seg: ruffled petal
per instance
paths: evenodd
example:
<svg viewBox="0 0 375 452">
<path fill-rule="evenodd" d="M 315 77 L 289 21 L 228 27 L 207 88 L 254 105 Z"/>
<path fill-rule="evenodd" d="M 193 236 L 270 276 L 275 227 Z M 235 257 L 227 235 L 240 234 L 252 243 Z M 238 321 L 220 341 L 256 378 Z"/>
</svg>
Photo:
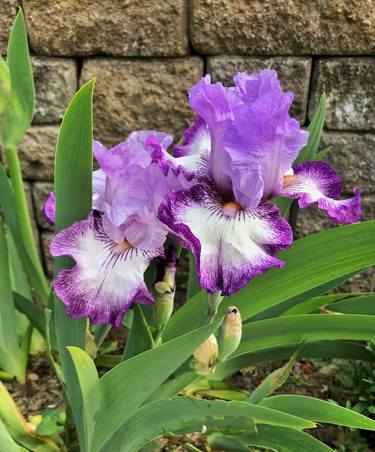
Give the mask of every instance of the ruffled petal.
<svg viewBox="0 0 375 452">
<path fill-rule="evenodd" d="M 192 249 L 196 260 L 200 283 L 201 287 L 211 292 L 221 290 L 223 295 L 231 295 L 247 284 L 254 276 L 265 272 L 272 266 L 282 267 L 283 262 L 275 257 L 276 251 L 288 248 L 292 242 L 292 232 L 288 223 L 280 217 L 278 208 L 268 202 L 260 204 L 257 208 L 244 210 L 235 202 L 223 202 L 219 195 L 210 187 L 200 184 L 188 190 L 176 189 L 168 194 L 159 211 L 159 218 L 177 235 L 185 246 Z"/>
<path fill-rule="evenodd" d="M 103 229 L 101 219 L 90 214 L 87 220 L 79 221 L 56 235 L 51 244 L 51 255 L 56 256 L 68 255 L 75 260 L 75 266 L 71 269 L 62 269 L 54 282 L 55 292 L 66 306 L 68 315 L 74 318 L 88 316 L 93 323 L 111 323 L 115 328 L 120 325 L 125 312 L 134 302 L 143 303 L 152 303 L 153 299 L 144 282 L 143 275 L 150 261 L 155 257 L 163 254 L 162 248 L 151 250 L 145 250 L 133 247 L 126 241 L 119 244 L 110 239 Z"/>
<path fill-rule="evenodd" d="M 92 208 L 101 212 L 104 208 L 104 202 L 105 188 L 106 178 L 105 173 L 101 170 L 97 170 L 93 172 L 93 201 Z M 51 226 L 55 226 L 55 196 L 54 192 L 50 192 L 44 204 L 43 209 L 43 214 L 46 219 Z"/>
<path fill-rule="evenodd" d="M 128 137 L 127 141 L 134 141 L 142 144 L 146 149 L 149 145 L 149 143 L 155 142 L 162 146 L 166 149 L 173 143 L 173 138 L 171 135 L 164 132 L 149 130 L 142 130 L 138 131 L 133 131 Z"/>
<path fill-rule="evenodd" d="M 201 156 L 207 160 L 210 152 L 211 144 L 211 138 L 210 134 L 209 129 L 206 122 L 199 115 L 195 120 L 193 126 L 185 130 L 181 144 L 175 146 L 174 151 L 174 157 L 194 156 Z"/>
<path fill-rule="evenodd" d="M 326 162 L 317 161 L 294 165 L 293 168 L 293 174 L 285 175 L 283 179 L 283 186 L 279 195 L 294 199 L 299 199 L 299 206 L 303 208 L 317 202 L 318 207 L 326 211 L 328 217 L 337 222 L 351 223 L 360 221 L 361 215 L 361 197 L 359 188 L 355 190 L 355 196 L 346 200 L 340 200 L 341 194 L 342 183 L 340 178 L 335 172 Z"/>
<path fill-rule="evenodd" d="M 198 116 L 193 125 L 184 132 L 182 144 L 175 146 L 173 156 L 168 153 L 166 148 L 159 143 L 153 142 L 154 150 L 152 154 L 153 161 L 159 164 L 163 171 L 164 175 L 168 175 L 170 170 L 176 177 L 183 175 L 186 180 L 199 179 L 206 177 L 207 169 L 207 163 L 211 147 L 211 136 L 207 125 L 203 119 Z"/>
<path fill-rule="evenodd" d="M 48 223 L 52 226 L 56 225 L 55 224 L 55 196 L 54 192 L 50 192 L 44 204 L 43 209 L 43 214 Z"/>
<path fill-rule="evenodd" d="M 308 141 L 308 133 L 300 129 L 299 123 L 290 117 L 288 112 L 293 100 L 293 94 L 282 90 L 275 70 L 263 70 L 256 74 L 239 73 L 234 77 L 235 85 L 244 104 L 236 112 L 233 124 L 233 133 L 226 139 L 226 146 L 231 147 L 232 159 L 238 164 L 248 165 L 250 161 L 253 167 L 258 165 L 263 183 L 263 197 L 268 198 L 273 196 L 281 187 L 282 176 L 290 169 L 299 152 Z"/>
<path fill-rule="evenodd" d="M 137 135 L 134 135 L 132 140 L 128 139 L 110 149 L 106 149 L 100 142 L 96 141 L 93 142 L 93 150 L 95 158 L 104 172 L 108 176 L 120 175 L 127 171 L 128 167 L 137 166 L 143 168 L 147 168 L 151 162 L 150 151 L 147 150 L 142 142 L 137 140 Z"/>
<path fill-rule="evenodd" d="M 208 175 L 210 179 L 214 181 L 217 186 L 223 194 L 230 194 L 232 191 L 232 174 L 230 168 L 231 158 L 224 144 L 227 132 L 231 127 L 234 116 L 233 109 L 235 105 L 233 90 L 226 88 L 219 82 L 212 84 L 209 74 L 192 87 L 189 91 L 189 104 L 206 123 L 210 131 L 211 149 L 208 161 Z"/>
<path fill-rule="evenodd" d="M 93 194 L 92 199 L 93 203 L 92 205 L 93 209 L 100 211 L 104 211 L 105 202 L 106 180 L 106 174 L 100 169 L 93 172 Z"/>
</svg>

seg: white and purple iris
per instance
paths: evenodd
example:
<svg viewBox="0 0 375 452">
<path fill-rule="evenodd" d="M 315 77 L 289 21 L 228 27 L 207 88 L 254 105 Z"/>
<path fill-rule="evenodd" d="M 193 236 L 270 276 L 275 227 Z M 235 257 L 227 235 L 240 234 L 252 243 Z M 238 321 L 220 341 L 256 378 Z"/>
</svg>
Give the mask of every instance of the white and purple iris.
<svg viewBox="0 0 375 452">
<path fill-rule="evenodd" d="M 234 87 L 226 88 L 220 83 L 212 84 L 208 75 L 189 90 L 189 103 L 198 115 L 194 126 L 184 133 L 183 144 L 176 147 L 174 158 L 161 148 L 157 157 L 166 174 L 170 171 L 177 176 L 183 176 L 196 182 L 190 189 L 176 188 L 167 195 L 159 212 L 159 217 L 194 253 L 201 286 L 211 292 L 221 291 L 223 295 L 231 295 L 247 284 L 255 275 L 263 273 L 273 266 L 282 266 L 283 262 L 276 258 L 276 252 L 288 248 L 292 242 L 292 232 L 288 223 L 280 216 L 278 208 L 269 201 L 275 196 L 298 198 L 300 207 L 305 207 L 313 203 L 325 210 L 331 219 L 341 222 L 360 221 L 360 192 L 356 190 L 355 197 L 345 201 L 340 200 L 342 182 L 326 162 L 314 162 L 298 165 L 292 164 L 308 140 L 308 133 L 301 130 L 298 122 L 290 117 L 288 113 L 294 96 L 290 93 L 283 93 L 275 71 L 264 70 L 257 74 L 238 73 L 234 78 Z"/>
<path fill-rule="evenodd" d="M 230 295 L 246 285 L 254 276 L 265 272 L 272 266 L 282 266 L 283 262 L 276 257 L 277 252 L 288 248 L 292 242 L 292 230 L 271 200 L 275 195 L 299 200 L 300 208 L 315 203 L 335 222 L 354 222 L 360 220 L 360 193 L 357 189 L 353 198 L 341 201 L 341 180 L 325 162 L 314 162 L 292 165 L 306 143 L 309 136 L 288 113 L 293 97 L 291 93 L 283 93 L 275 71 L 265 69 L 258 74 L 239 73 L 234 79 L 234 87 L 226 88 L 220 83 L 212 84 L 208 75 L 189 90 L 189 103 L 198 115 L 194 125 L 184 133 L 182 144 L 175 146 L 173 157 L 167 152 L 173 138 L 161 132 L 133 132 L 125 142 L 109 150 L 95 141 L 94 153 L 101 169 L 94 173 L 93 214 L 56 235 L 51 246 L 53 256 L 70 255 L 77 263 L 72 269 L 60 271 L 55 283 L 55 292 L 68 307 L 68 314 L 74 317 L 89 316 L 92 322 L 119 325 L 125 312 L 133 302 L 152 303 L 153 299 L 144 282 L 143 274 L 152 259 L 163 254 L 163 245 L 169 232 L 194 253 L 201 287 L 210 292 L 220 291 L 224 295 Z M 51 196 L 46 203 L 45 212 L 53 222 L 54 200 Z"/>
<path fill-rule="evenodd" d="M 67 306 L 67 314 L 74 318 L 88 316 L 93 323 L 112 323 L 116 328 L 120 325 L 124 314 L 134 301 L 141 303 L 152 303 L 154 299 L 144 283 L 144 273 L 153 257 L 164 255 L 163 245 L 167 235 L 167 228 L 157 217 L 159 207 L 165 196 L 176 184 L 174 176 L 165 177 L 157 164 L 152 162 L 151 155 L 155 146 L 168 147 L 173 139 L 165 133 L 141 131 L 132 133 L 126 141 L 108 150 L 98 142 L 94 142 L 94 154 L 101 168 L 93 174 L 93 211 L 86 220 L 79 221 L 56 235 L 51 244 L 51 255 L 56 256 L 67 255 L 73 258 L 76 264 L 72 269 L 61 270 L 54 283 L 55 292 Z M 51 223 L 54 221 L 54 196 L 50 195 L 44 207 Z"/>
</svg>

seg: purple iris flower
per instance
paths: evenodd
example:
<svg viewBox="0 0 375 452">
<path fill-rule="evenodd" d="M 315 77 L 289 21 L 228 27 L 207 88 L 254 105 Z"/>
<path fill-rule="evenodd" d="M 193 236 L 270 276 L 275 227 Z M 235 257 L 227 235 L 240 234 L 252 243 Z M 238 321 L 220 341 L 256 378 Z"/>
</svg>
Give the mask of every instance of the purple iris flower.
<svg viewBox="0 0 375 452">
<path fill-rule="evenodd" d="M 163 245 L 168 232 L 167 228 L 157 217 L 158 210 L 164 197 L 177 184 L 174 175 L 164 176 L 158 164 L 154 163 L 151 156 L 155 149 L 166 149 L 173 141 L 172 137 L 161 132 L 142 131 L 132 133 L 126 141 L 108 150 L 98 142 L 94 142 L 94 154 L 101 168 L 93 174 L 93 210 L 86 220 L 79 221 L 56 235 L 51 244 L 51 255 L 56 256 L 68 255 L 74 259 L 75 267 L 61 270 L 54 283 L 55 292 L 67 306 L 67 314 L 74 318 L 88 316 L 93 323 L 112 323 L 116 328 L 120 325 L 125 312 L 134 302 L 143 303 L 152 303 L 154 299 L 144 283 L 144 273 L 153 258 L 164 255 Z M 51 222 L 54 218 L 54 200 L 52 194 L 47 201 L 45 209 L 49 216 Z"/>
<path fill-rule="evenodd" d="M 292 232 L 288 223 L 280 215 L 278 209 L 270 200 L 277 195 L 298 200 L 301 208 L 316 203 L 332 220 L 340 222 L 353 222 L 361 220 L 360 191 L 356 189 L 354 199 L 340 200 L 342 182 L 328 164 L 316 161 L 297 165 L 292 165 L 300 151 L 307 143 L 308 133 L 300 129 L 299 123 L 288 114 L 293 98 L 293 94 L 282 92 L 276 71 L 264 70 L 257 74 L 238 73 L 234 78 L 234 87 L 226 88 L 220 83 L 211 84 L 210 76 L 206 76 L 189 90 L 189 105 L 199 114 L 194 125 L 184 133 L 182 144 L 175 147 L 173 156 L 169 155 L 162 146 L 154 150 L 153 157 L 161 166 L 165 174 L 173 174 L 191 181 L 190 188 L 177 187 L 167 195 L 159 210 L 159 217 L 180 239 L 185 246 L 191 248 L 195 257 L 201 286 L 210 292 L 221 291 L 223 295 L 230 295 L 246 285 L 254 276 L 265 272 L 272 266 L 282 267 L 283 262 L 276 257 L 277 252 L 288 248 L 292 242 Z"/>
</svg>

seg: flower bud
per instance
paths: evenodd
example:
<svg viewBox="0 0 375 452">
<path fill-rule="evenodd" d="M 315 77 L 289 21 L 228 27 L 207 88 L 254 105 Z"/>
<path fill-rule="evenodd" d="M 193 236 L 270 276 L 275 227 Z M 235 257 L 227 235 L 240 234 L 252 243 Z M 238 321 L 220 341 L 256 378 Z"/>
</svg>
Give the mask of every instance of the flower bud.
<svg viewBox="0 0 375 452">
<path fill-rule="evenodd" d="M 175 289 L 175 276 L 177 268 L 177 260 L 175 250 L 173 246 L 170 246 L 166 253 L 166 257 L 159 259 L 157 270 L 157 281 L 154 286 L 154 296 L 155 300 L 154 309 L 154 321 L 158 331 L 162 331 L 172 315 L 174 305 Z"/>
<path fill-rule="evenodd" d="M 215 335 L 212 334 L 206 341 L 197 348 L 193 355 L 192 368 L 200 375 L 206 375 L 215 372 L 215 364 L 217 360 L 218 356 L 218 346 L 217 341 Z"/>
<path fill-rule="evenodd" d="M 227 312 L 221 325 L 219 331 L 218 339 L 219 355 L 219 361 L 225 361 L 238 347 L 241 340 L 242 332 L 242 323 L 241 316 L 239 310 L 233 306 L 228 308 Z"/>
</svg>

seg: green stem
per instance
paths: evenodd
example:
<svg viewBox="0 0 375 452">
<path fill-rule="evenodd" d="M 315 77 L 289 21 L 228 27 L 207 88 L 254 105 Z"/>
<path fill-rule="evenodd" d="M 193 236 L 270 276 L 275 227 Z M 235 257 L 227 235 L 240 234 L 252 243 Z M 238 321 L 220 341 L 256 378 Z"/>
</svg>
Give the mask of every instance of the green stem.
<svg viewBox="0 0 375 452">
<path fill-rule="evenodd" d="M 221 294 L 221 291 L 217 291 L 211 294 L 208 294 L 208 300 L 207 319 L 207 323 L 212 323 L 216 315 L 221 302 L 223 298 Z"/>
<path fill-rule="evenodd" d="M 15 206 L 19 220 L 25 246 L 29 254 L 40 277 L 44 293 L 38 293 L 45 306 L 47 304 L 48 286 L 39 257 L 31 223 L 24 186 L 21 169 L 16 146 L 9 145 L 5 147 L 5 151 L 9 174 L 14 194 Z"/>
<path fill-rule="evenodd" d="M 95 332 L 95 342 L 98 349 L 100 348 L 111 329 L 111 325 L 103 324 L 101 325 L 99 325 Z"/>
<path fill-rule="evenodd" d="M 162 329 L 158 331 L 157 332 L 157 333 L 154 339 L 154 347 L 158 347 L 158 346 L 162 345 L 162 339 L 163 329 Z"/>
</svg>

